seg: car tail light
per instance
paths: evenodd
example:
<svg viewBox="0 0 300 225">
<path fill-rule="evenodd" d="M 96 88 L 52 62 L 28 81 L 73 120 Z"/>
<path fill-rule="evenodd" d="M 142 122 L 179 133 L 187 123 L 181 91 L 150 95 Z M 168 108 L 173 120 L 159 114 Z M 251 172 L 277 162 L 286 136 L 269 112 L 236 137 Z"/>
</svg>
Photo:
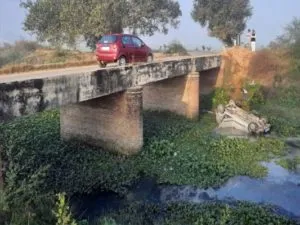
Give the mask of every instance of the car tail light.
<svg viewBox="0 0 300 225">
<path fill-rule="evenodd" d="M 117 50 L 117 44 L 113 44 L 112 47 L 113 50 Z"/>
</svg>

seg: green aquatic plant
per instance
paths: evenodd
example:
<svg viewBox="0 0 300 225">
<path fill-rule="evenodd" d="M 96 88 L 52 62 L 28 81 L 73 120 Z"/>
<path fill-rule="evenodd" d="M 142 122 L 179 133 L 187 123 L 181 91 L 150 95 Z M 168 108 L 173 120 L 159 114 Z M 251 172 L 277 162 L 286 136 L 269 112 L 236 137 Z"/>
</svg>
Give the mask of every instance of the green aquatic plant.
<svg viewBox="0 0 300 225">
<path fill-rule="evenodd" d="M 273 157 L 287 154 L 283 143 L 280 139 L 260 138 L 254 143 L 247 140 L 219 138 L 213 136 L 211 132 L 216 125 L 214 117 L 208 114 L 202 116 L 199 121 L 192 121 L 180 116 L 165 112 L 144 112 L 144 146 L 141 152 L 134 156 L 126 156 L 115 154 L 77 142 L 65 142 L 60 139 L 59 116 L 58 111 L 48 111 L 43 113 L 23 118 L 4 124 L 0 124 L 0 140 L 3 146 L 4 158 L 9 161 L 6 173 L 8 177 L 6 187 L 11 187 L 8 202 L 16 207 L 25 203 L 30 208 L 30 212 L 37 211 L 38 204 L 32 204 L 36 202 L 48 202 L 41 199 L 51 199 L 54 193 L 64 192 L 70 195 L 77 193 L 88 194 L 94 191 L 113 191 L 121 195 L 125 195 L 131 185 L 142 176 L 157 177 L 157 182 L 179 185 L 194 185 L 200 187 L 220 186 L 233 176 L 242 175 L 254 177 L 263 177 L 267 171 L 259 162 L 269 160 Z M 49 204 L 48 212 L 52 210 L 53 204 Z M 47 220 L 52 221 L 53 217 Z"/>
<path fill-rule="evenodd" d="M 265 224 L 269 224 L 292 225 L 296 223 L 282 216 L 278 216 L 272 212 L 272 208 L 265 206 L 260 206 L 253 204 L 243 202 L 239 202 L 232 206 L 222 203 L 208 203 L 200 205 L 184 203 L 173 203 L 161 205 L 155 204 L 132 204 L 125 207 L 124 208 L 108 214 L 113 219 L 120 225 L 141 225 L 139 224 L 150 225 L 154 224 L 161 225 L 212 225 L 235 224 L 260 225 Z"/>
</svg>

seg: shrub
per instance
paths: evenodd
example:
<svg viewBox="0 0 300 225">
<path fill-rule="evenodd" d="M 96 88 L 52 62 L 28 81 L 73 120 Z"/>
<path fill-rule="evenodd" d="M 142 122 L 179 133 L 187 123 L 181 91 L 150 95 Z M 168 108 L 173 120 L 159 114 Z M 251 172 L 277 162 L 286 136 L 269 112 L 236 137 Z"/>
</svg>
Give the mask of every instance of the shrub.
<svg viewBox="0 0 300 225">
<path fill-rule="evenodd" d="M 246 82 L 243 87 L 247 92 L 248 93 L 244 95 L 244 99 L 242 101 L 242 107 L 247 110 L 249 110 L 255 108 L 255 106 L 260 106 L 258 105 L 264 104 L 265 100 L 264 94 L 263 92 L 263 88 L 260 84 L 256 83 L 251 84 L 253 83 Z"/>
<path fill-rule="evenodd" d="M 16 41 L 12 47 L 15 48 L 16 51 L 28 52 L 32 52 L 39 48 L 40 46 L 41 48 L 41 45 L 34 41 L 19 40 L 21 41 Z"/>
<path fill-rule="evenodd" d="M 12 45 L 13 44 L 4 43 L 2 48 L 1 46 L 0 49 L 0 67 L 4 66 L 4 65 L 13 63 L 17 63 L 21 62 L 23 58 L 33 52 L 38 48 L 41 46 L 36 42 L 32 41 L 27 41 L 23 40 L 21 41 L 17 41 Z"/>
<path fill-rule="evenodd" d="M 67 202 L 64 193 L 60 193 L 57 195 L 57 199 L 55 213 L 54 211 L 57 220 L 56 225 L 76 225 L 76 223 L 74 219 L 72 219 L 72 216 Z"/>
<path fill-rule="evenodd" d="M 188 53 L 185 47 L 178 41 L 174 41 L 172 42 L 168 45 L 166 47 L 165 53 L 168 54 L 175 54 L 184 55 L 188 55 Z"/>
<path fill-rule="evenodd" d="M 229 91 L 228 89 L 222 88 L 216 88 L 213 93 L 212 104 L 213 108 L 216 108 L 219 104 L 223 104 L 224 105 L 228 104 L 229 100 L 230 100 Z"/>
</svg>

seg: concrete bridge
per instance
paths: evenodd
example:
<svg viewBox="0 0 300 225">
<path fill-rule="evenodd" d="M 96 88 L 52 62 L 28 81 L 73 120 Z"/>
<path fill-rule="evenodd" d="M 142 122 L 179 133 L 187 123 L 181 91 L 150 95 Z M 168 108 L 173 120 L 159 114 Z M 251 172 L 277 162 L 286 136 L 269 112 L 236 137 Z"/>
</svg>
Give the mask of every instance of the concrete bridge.
<svg viewBox="0 0 300 225">
<path fill-rule="evenodd" d="M 126 154 L 134 154 L 142 148 L 143 142 L 143 122 L 142 113 L 143 109 L 171 111 L 191 119 L 197 119 L 199 115 L 200 83 L 200 77 L 219 68 L 221 63 L 221 57 L 217 55 L 196 57 L 187 57 L 163 61 L 163 62 L 139 65 L 87 71 L 79 71 L 68 73 L 60 71 L 51 74 L 43 73 L 27 76 L 0 77 L 0 122 L 54 108 L 60 107 L 61 137 L 65 140 L 78 139 L 93 145 L 100 146 L 108 150 L 116 151 Z"/>
</svg>

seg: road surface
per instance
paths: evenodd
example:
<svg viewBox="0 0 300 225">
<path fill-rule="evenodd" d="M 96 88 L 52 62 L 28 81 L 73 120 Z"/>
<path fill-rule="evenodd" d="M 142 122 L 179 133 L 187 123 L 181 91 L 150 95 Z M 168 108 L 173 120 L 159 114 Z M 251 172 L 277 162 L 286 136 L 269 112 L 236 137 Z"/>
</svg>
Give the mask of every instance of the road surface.
<svg viewBox="0 0 300 225">
<path fill-rule="evenodd" d="M 21 73 L 17 73 L 0 75 L 0 83 L 4 83 L 17 81 L 21 81 L 25 80 L 42 78 L 49 77 L 61 76 L 66 75 L 70 75 L 78 73 L 90 72 L 102 69 L 97 65 L 90 65 L 92 66 L 87 66 L 73 67 L 57 69 L 45 70 L 27 72 Z M 203 56 L 209 55 L 213 55 L 216 53 L 200 52 L 189 52 L 190 56 L 176 56 L 163 58 L 155 60 L 154 62 L 158 62 L 172 60 L 178 60 L 187 58 Z M 115 64 L 111 64 L 106 68 L 116 68 L 119 67 Z"/>
</svg>

